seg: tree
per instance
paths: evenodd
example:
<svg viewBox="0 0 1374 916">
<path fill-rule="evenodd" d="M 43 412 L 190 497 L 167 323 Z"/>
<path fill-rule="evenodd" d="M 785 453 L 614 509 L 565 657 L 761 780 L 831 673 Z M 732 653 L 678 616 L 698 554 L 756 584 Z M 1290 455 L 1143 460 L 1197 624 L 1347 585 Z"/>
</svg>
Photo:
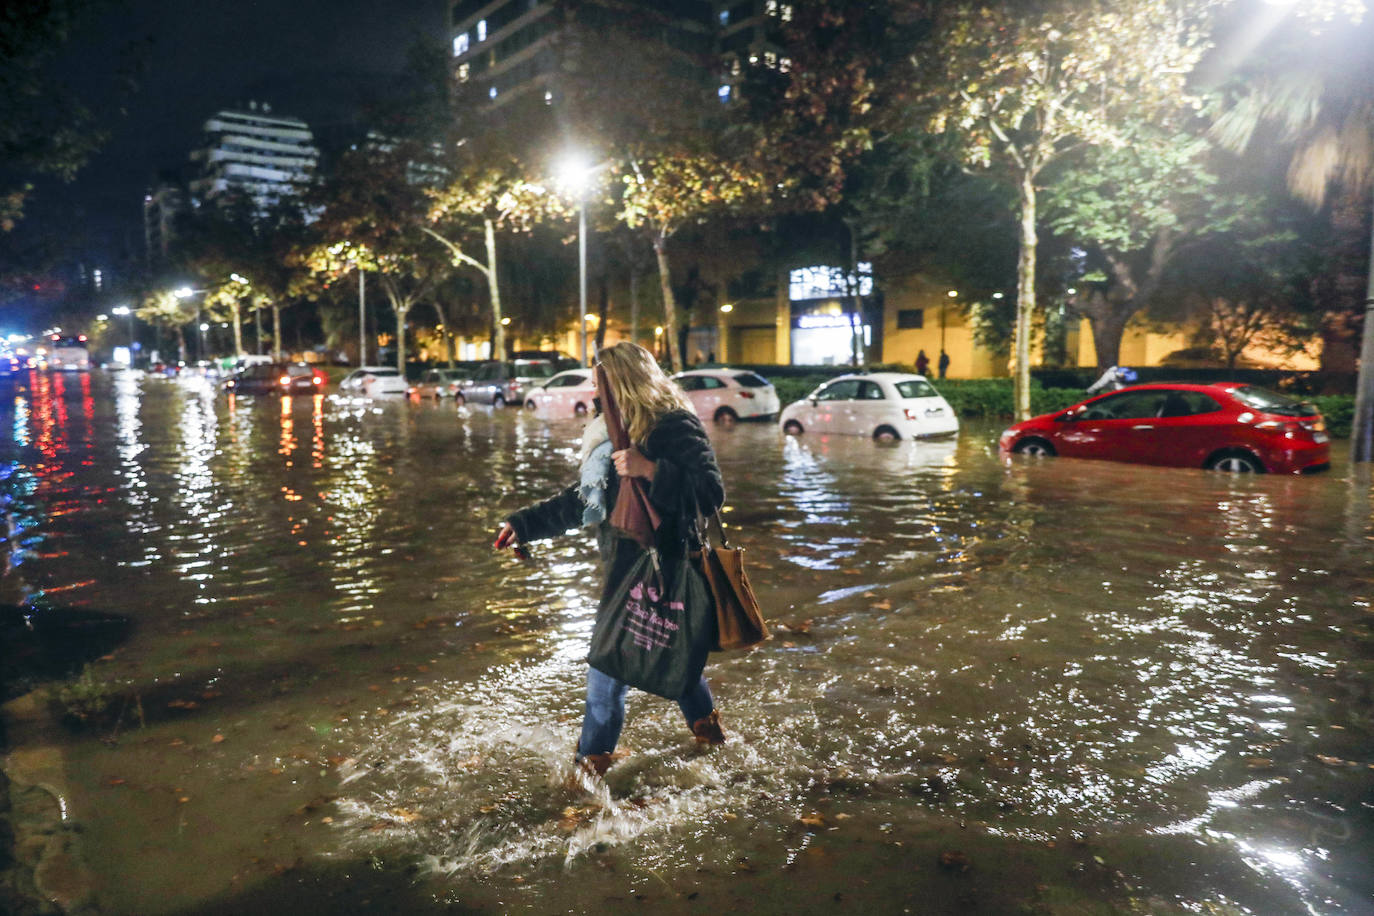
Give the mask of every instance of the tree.
<svg viewBox="0 0 1374 916">
<path fill-rule="evenodd" d="M 566 212 L 566 205 L 544 185 L 531 178 L 524 164 L 512 156 L 483 155 L 476 151 L 462 150 L 457 160 L 448 165 L 451 181 L 430 193 L 429 224 L 422 227 L 423 231 L 442 246 L 454 266 L 474 268 L 485 280 L 488 288 L 493 334 L 493 359 L 503 358 L 505 353 L 505 332 L 500 292 L 501 286 L 497 247 L 497 231 L 527 232 L 540 219 L 553 214 Z M 472 255 L 468 249 L 477 247 L 473 237 L 481 238 L 481 257 Z"/>
<path fill-rule="evenodd" d="M 1090 147 L 1064 161 L 1045 199 L 1045 221 L 1054 232 L 1082 252 L 1083 275 L 1073 281 L 1079 289 L 1074 305 L 1091 322 L 1099 372 L 1119 363 L 1120 342 L 1128 322 L 1155 298 L 1180 252 L 1211 236 L 1228 233 L 1232 244 L 1279 247 L 1294 237 L 1273 229 L 1272 213 L 1261 196 L 1222 183 L 1211 166 L 1215 148 L 1195 126 L 1188 111 L 1180 111 L 1156 124 L 1128 120 L 1120 129 L 1122 144 Z"/>
<path fill-rule="evenodd" d="M 145 295 L 135 312 L 138 318 L 148 324 L 160 329 L 172 332 L 177 340 L 179 360 L 184 363 L 187 359 L 187 350 L 184 332 L 184 327 L 196 318 L 198 311 L 196 303 L 189 297 L 181 297 L 171 290 L 158 290 Z"/>
<path fill-rule="evenodd" d="M 1036 308 L 1037 203 L 1043 171 L 1076 147 L 1121 144 L 1121 126 L 1127 115 L 1146 120 L 1160 107 L 1173 111 L 1188 94 L 1186 80 L 1206 46 L 1206 30 L 1212 0 L 1003 0 L 993 3 L 959 0 L 933 6 L 930 38 L 914 49 L 918 111 L 930 131 L 947 136 L 965 167 L 991 171 L 1015 189 L 1020 222 L 1014 354 L 1014 411 L 1019 420 L 1030 415 L 1029 367 L 1031 322 Z"/>
<path fill-rule="evenodd" d="M 1301 19 L 1298 29 L 1271 21 L 1272 32 L 1252 48 L 1231 51 L 1210 76 L 1231 91 L 1230 104 L 1221 107 L 1214 131 L 1223 144 L 1240 153 L 1251 146 L 1256 137 L 1270 137 L 1273 133 L 1292 150 L 1288 186 L 1302 199 L 1319 208 L 1332 195 L 1331 219 L 1344 222 L 1348 230 L 1369 234 L 1370 192 L 1374 187 L 1374 72 L 1366 53 L 1373 29 L 1364 18 L 1364 3 L 1316 0 L 1291 12 Z M 1353 268 L 1339 271 L 1323 326 L 1323 368 L 1344 368 L 1332 357 L 1342 352 L 1354 355 L 1354 340 L 1359 339 L 1356 401 L 1352 427 L 1352 459 L 1357 462 L 1374 462 L 1374 254 L 1371 250 L 1362 279 Z"/>
<path fill-rule="evenodd" d="M 429 202 L 425 185 L 435 166 L 428 143 L 374 141 L 342 155 L 332 175 L 311 191 L 307 199 L 324 208 L 313 230 L 321 240 L 303 260 L 317 273 L 331 278 L 354 268 L 373 271 L 396 316 L 397 368 L 405 373 L 406 321 L 410 309 L 423 300 L 449 275 L 450 267 L 425 232 Z"/>
<path fill-rule="evenodd" d="M 7 6 L 0 18 L 0 230 L 9 231 L 22 216 L 25 201 L 33 189 L 32 181 L 42 175 L 70 181 L 89 158 L 106 140 L 106 132 L 98 128 L 98 117 L 51 72 L 54 59 L 79 25 L 108 4 L 103 0 L 32 0 Z M 113 78 L 125 94 L 133 89 L 135 69 L 126 64 Z"/>
</svg>

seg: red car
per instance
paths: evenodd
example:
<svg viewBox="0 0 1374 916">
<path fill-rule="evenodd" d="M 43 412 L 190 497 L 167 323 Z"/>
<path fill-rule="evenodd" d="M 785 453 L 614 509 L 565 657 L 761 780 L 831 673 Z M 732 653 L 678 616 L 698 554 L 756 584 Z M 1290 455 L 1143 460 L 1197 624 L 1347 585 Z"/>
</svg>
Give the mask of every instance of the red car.
<svg viewBox="0 0 1374 916">
<path fill-rule="evenodd" d="M 1329 469 L 1329 445 L 1324 420 L 1314 406 L 1256 386 L 1229 382 L 1210 384 L 1161 383 L 1138 385 L 1098 396 L 1067 409 L 1015 424 L 1000 435 L 1000 448 L 1005 452 L 1034 455 L 1091 458 L 1179 467 L 1193 467 L 1237 472 L 1308 473 Z"/>
</svg>

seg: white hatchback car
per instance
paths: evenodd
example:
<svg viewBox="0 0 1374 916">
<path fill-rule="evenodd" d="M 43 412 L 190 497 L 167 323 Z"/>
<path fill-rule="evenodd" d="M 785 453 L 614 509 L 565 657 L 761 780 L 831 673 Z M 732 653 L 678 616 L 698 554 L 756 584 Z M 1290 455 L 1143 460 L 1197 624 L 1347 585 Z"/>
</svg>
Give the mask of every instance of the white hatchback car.
<svg viewBox="0 0 1374 916">
<path fill-rule="evenodd" d="M 349 373 L 339 384 L 339 393 L 344 394 L 370 397 L 382 395 L 406 395 L 408 390 L 407 382 L 395 367 L 363 366 Z"/>
<path fill-rule="evenodd" d="M 676 374 L 673 378 L 692 402 L 699 417 L 711 419 L 718 423 L 727 423 L 743 419 L 768 417 L 777 413 L 781 405 L 775 387 L 761 376 L 751 371 L 726 368 L 690 370 Z"/>
<path fill-rule="evenodd" d="M 592 369 L 573 369 L 558 373 L 547 381 L 529 390 L 526 396 L 525 407 L 552 416 L 584 415 L 592 410 L 596 392 Z"/>
<path fill-rule="evenodd" d="M 780 426 L 785 433 L 797 435 L 807 432 L 817 432 L 869 436 L 881 440 L 933 437 L 956 434 L 959 427 L 957 416 L 950 405 L 923 376 L 900 373 L 845 374 L 815 389 L 807 398 L 788 405 L 781 413 Z"/>
</svg>

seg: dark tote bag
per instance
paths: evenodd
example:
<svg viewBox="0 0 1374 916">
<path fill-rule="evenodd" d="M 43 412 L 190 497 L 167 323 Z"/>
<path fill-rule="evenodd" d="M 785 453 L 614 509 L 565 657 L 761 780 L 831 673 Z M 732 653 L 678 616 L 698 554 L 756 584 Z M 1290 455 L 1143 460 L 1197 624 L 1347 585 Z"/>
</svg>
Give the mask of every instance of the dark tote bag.
<svg viewBox="0 0 1374 916">
<path fill-rule="evenodd" d="M 655 552 L 641 549 L 634 542 L 622 538 L 617 551 L 632 555 L 613 564 L 622 574 L 610 578 L 599 608 L 588 657 L 589 666 L 641 690 L 677 701 L 700 676 L 716 637 L 713 599 L 701 574 L 686 556 L 660 562 Z"/>
</svg>

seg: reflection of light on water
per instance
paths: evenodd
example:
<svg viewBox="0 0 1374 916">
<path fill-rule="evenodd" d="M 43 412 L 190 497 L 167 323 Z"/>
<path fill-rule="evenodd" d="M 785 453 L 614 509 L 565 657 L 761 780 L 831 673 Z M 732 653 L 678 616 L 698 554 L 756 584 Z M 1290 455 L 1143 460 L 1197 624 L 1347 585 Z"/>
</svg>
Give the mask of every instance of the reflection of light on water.
<svg viewBox="0 0 1374 916">
<path fill-rule="evenodd" d="M 332 585 L 344 597 L 336 609 L 340 615 L 365 613 L 374 609 L 374 599 L 381 591 L 381 584 L 373 572 L 379 547 L 376 541 L 381 502 L 385 498 L 386 488 L 382 486 L 376 446 L 362 435 L 364 428 L 356 421 L 372 407 L 365 400 L 342 398 L 336 404 L 344 408 L 334 432 L 332 453 L 326 462 L 330 475 L 325 490 L 320 493 L 321 504 L 330 520 L 331 546 L 328 562 L 333 569 Z"/>
<path fill-rule="evenodd" d="M 209 384 L 191 387 L 191 396 L 186 398 L 176 427 L 181 434 L 180 462 L 175 471 L 176 487 L 173 500 L 182 521 L 168 537 L 176 563 L 172 566 L 185 580 L 194 583 L 197 590 L 196 604 L 210 604 L 215 600 L 206 590 L 215 580 L 215 571 L 226 549 L 214 535 L 216 522 L 222 518 L 226 510 L 214 500 L 215 480 L 211 465 L 217 451 L 218 423 L 214 402 L 215 391 Z"/>
</svg>

